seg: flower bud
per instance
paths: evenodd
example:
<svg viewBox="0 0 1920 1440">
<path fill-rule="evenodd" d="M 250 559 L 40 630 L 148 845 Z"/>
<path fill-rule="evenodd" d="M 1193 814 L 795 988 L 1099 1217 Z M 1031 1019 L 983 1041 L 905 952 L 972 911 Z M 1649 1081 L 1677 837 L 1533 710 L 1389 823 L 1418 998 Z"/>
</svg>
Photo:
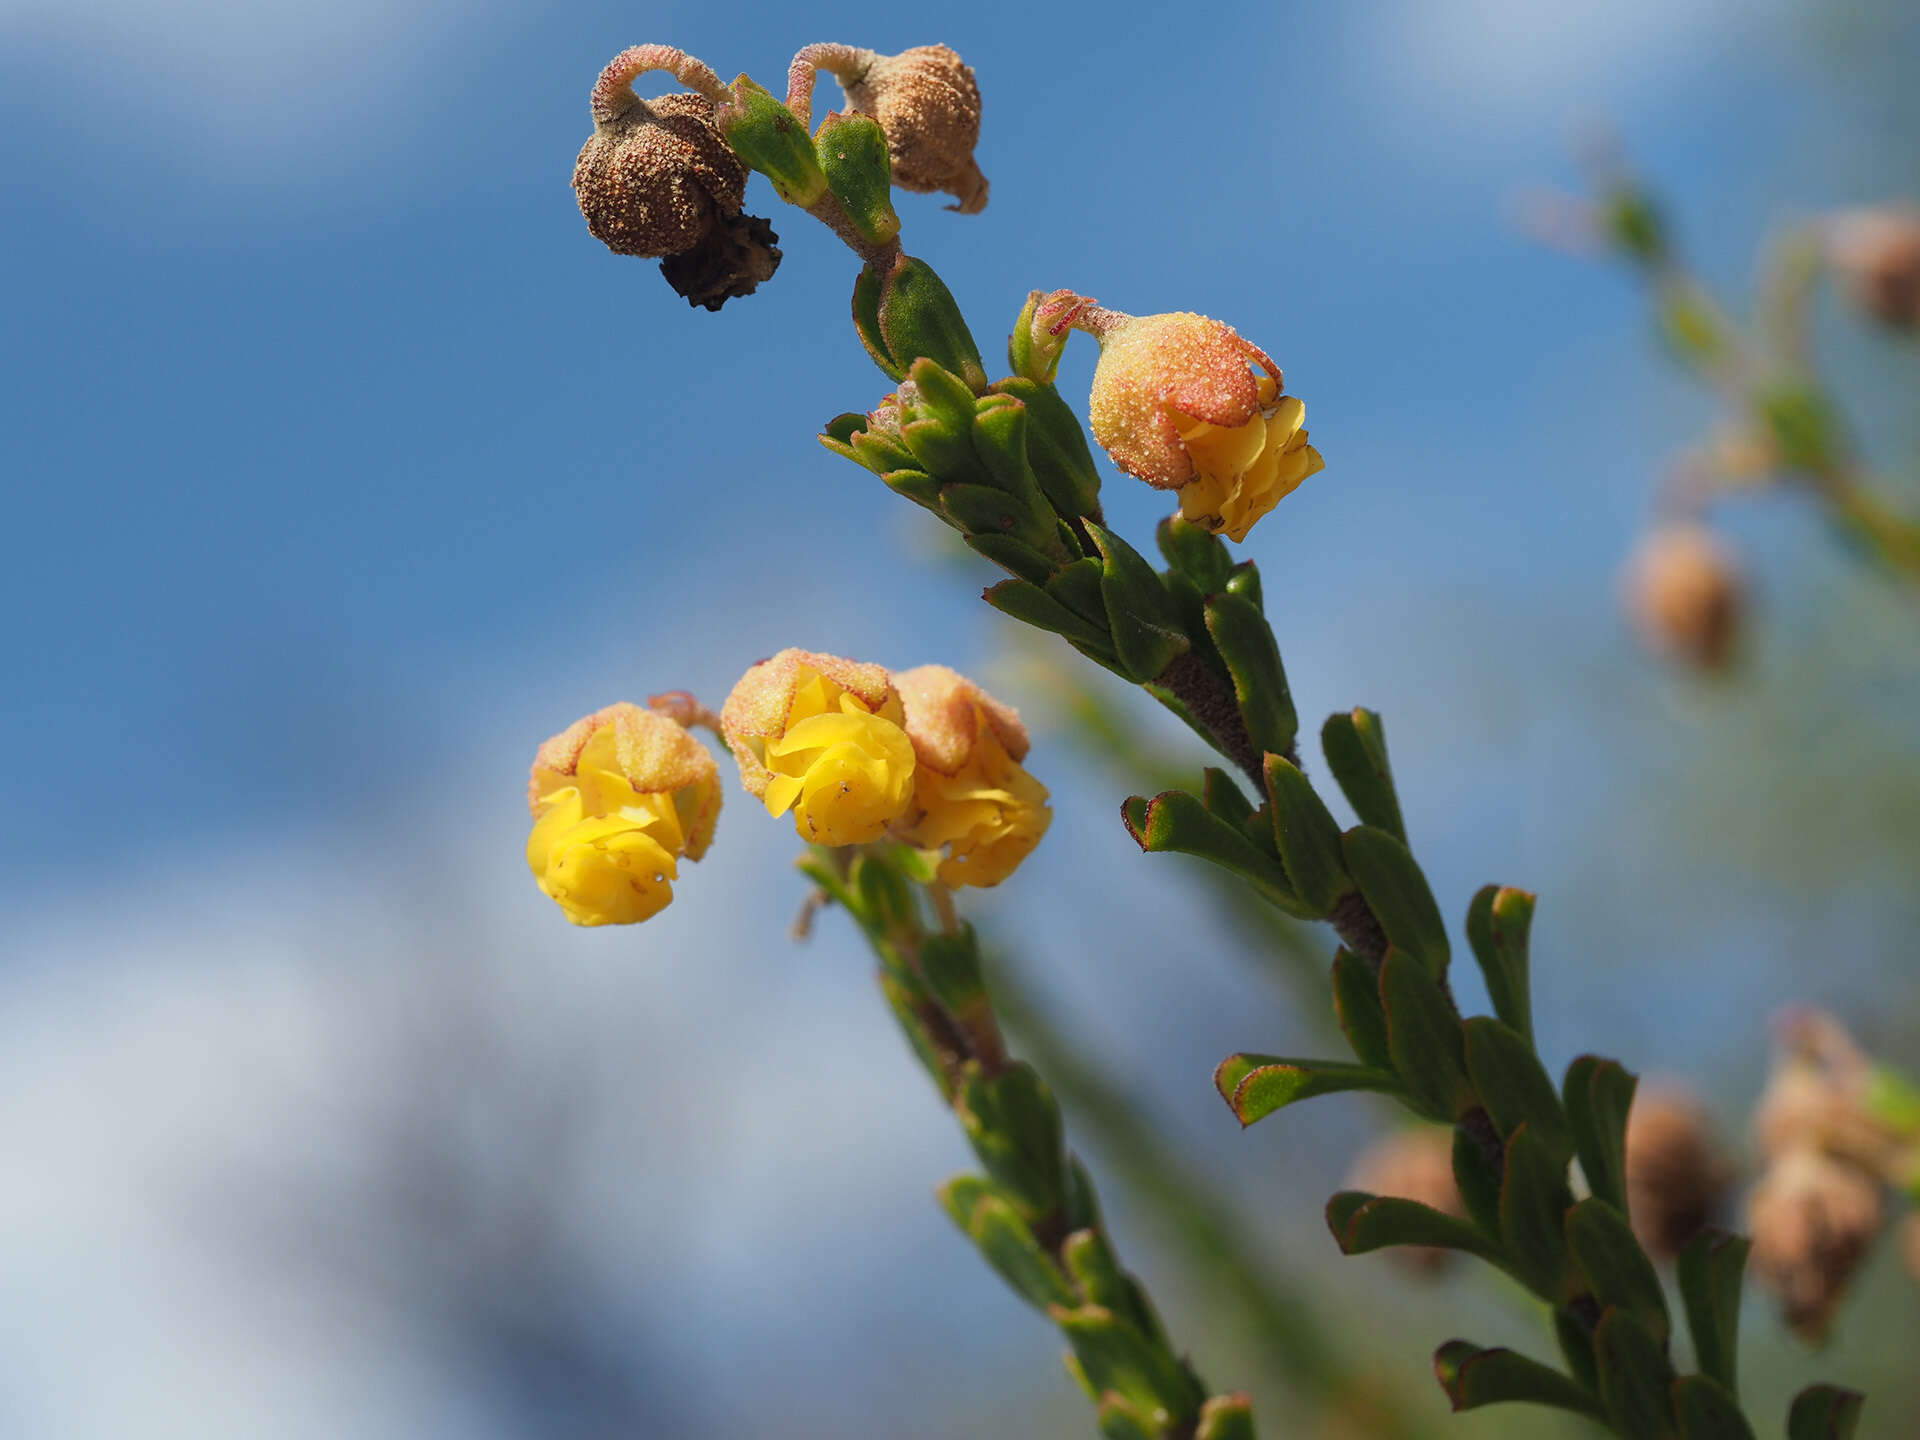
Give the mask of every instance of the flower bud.
<svg viewBox="0 0 1920 1440">
<path fill-rule="evenodd" d="M 1640 1087 L 1630 1108 L 1625 1135 L 1625 1180 L 1633 1229 L 1644 1249 L 1656 1259 L 1673 1259 L 1719 1212 L 1732 1178 L 1732 1166 L 1717 1146 L 1706 1111 L 1690 1093 L 1678 1087 L 1649 1085 Z"/>
<path fill-rule="evenodd" d="M 868 843 L 880 839 L 908 808 L 914 797 L 915 752 L 902 726 L 902 704 L 884 667 L 789 648 L 751 668 L 735 686 L 722 709 L 721 728 L 738 764 L 743 785 L 776 817 L 791 810 L 797 831 L 803 840 L 832 846 Z"/>
<path fill-rule="evenodd" d="M 917 760 L 914 802 L 897 834 L 906 843 L 945 854 L 936 867 L 939 880 L 951 887 L 996 885 L 1011 874 L 1043 837 L 1051 821 L 1047 790 L 1021 767 L 1030 742 L 1016 711 L 998 702 L 972 682 L 945 667 L 929 664 L 893 676 L 904 710 L 904 723 Z"/>
<path fill-rule="evenodd" d="M 671 902 L 678 857 L 699 860 L 711 842 L 721 802 L 717 768 L 708 750 L 671 718 L 622 702 L 584 718 L 541 745 L 529 779 L 529 806 L 535 820 L 526 855 L 539 887 L 561 907 L 569 922 L 584 926 L 632 923 L 647 919 Z"/>
<path fill-rule="evenodd" d="M 981 97 L 972 69 L 944 44 L 912 48 L 892 57 L 856 50 L 852 64 L 834 67 L 853 106 L 877 119 L 887 136 L 894 185 L 918 193 L 944 192 L 954 197 L 960 213 L 977 213 L 987 205 L 989 185 L 972 155 L 980 133 Z"/>
<path fill-rule="evenodd" d="M 1119 467 L 1157 487 L 1178 490 L 1183 517 L 1241 542 L 1255 522 L 1324 464 L 1319 452 L 1307 443 L 1302 402 L 1282 393 L 1282 374 L 1267 355 L 1221 322 L 1187 312 L 1135 317 L 1104 310 L 1081 298 L 1057 292 L 1042 307 L 1036 322 L 1078 303 L 1067 322 L 1095 334 L 1102 346 L 1089 401 L 1093 434 Z"/>
<path fill-rule="evenodd" d="M 580 152 L 571 182 L 590 231 L 614 252 L 662 260 L 662 274 L 691 304 L 717 311 L 727 299 L 748 294 L 773 275 L 781 257 L 767 221 L 742 214 L 747 172 L 720 134 L 709 97 L 682 92 L 642 101 L 630 89 L 634 75 L 658 67 L 658 54 L 679 55 L 660 47 L 635 47 L 609 64 L 594 91 L 595 131 Z"/>
<path fill-rule="evenodd" d="M 1745 587 L 1731 553 L 1705 528 L 1692 522 L 1664 523 L 1644 537 L 1623 571 L 1623 596 L 1626 608 L 1648 647 L 1658 653 L 1673 656 L 1707 673 L 1722 670 L 1732 659 L 1745 609 Z"/>
<path fill-rule="evenodd" d="M 1373 1142 L 1360 1156 L 1349 1175 L 1348 1188 L 1379 1195 L 1412 1200 L 1462 1220 L 1468 1218 L 1454 1178 L 1452 1165 L 1453 1131 L 1439 1127 L 1421 1126 L 1395 1131 Z M 1440 1247 L 1402 1246 L 1393 1248 L 1388 1254 L 1413 1272 L 1431 1278 L 1444 1271 L 1453 1253 Z"/>
<path fill-rule="evenodd" d="M 1844 213 L 1834 218 L 1827 231 L 1827 255 L 1856 308 L 1883 325 L 1907 331 L 1920 327 L 1920 206 L 1888 206 Z"/>
<path fill-rule="evenodd" d="M 1825 1337 L 1849 1282 L 1883 1225 L 1883 1198 L 1879 1182 L 1857 1166 L 1803 1146 L 1781 1154 L 1748 1199 L 1748 1227 L 1753 1239 L 1752 1262 L 1756 1274 L 1780 1301 L 1786 1323 L 1800 1338 L 1814 1344 Z"/>
</svg>

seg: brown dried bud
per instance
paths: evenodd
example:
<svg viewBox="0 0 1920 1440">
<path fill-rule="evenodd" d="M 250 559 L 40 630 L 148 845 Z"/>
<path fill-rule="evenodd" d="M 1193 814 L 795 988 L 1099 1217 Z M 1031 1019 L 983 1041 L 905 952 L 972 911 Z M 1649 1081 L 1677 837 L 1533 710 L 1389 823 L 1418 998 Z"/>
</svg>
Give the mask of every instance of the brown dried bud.
<svg viewBox="0 0 1920 1440">
<path fill-rule="evenodd" d="M 918 193 L 944 192 L 953 196 L 961 213 L 977 213 L 987 205 L 989 185 L 972 155 L 980 134 L 981 99 L 974 73 L 953 50 L 943 45 L 915 47 L 892 57 L 857 51 L 862 65 L 838 76 L 853 106 L 875 118 L 887 135 L 894 185 Z"/>
<path fill-rule="evenodd" d="M 1457 1218 L 1468 1218 L 1454 1179 L 1452 1165 L 1453 1131 L 1444 1128 L 1424 1126 L 1396 1131 L 1372 1143 L 1357 1160 L 1349 1176 L 1348 1187 L 1374 1194 L 1414 1200 Z M 1429 1278 L 1438 1277 L 1453 1257 L 1450 1251 L 1438 1247 L 1404 1246 L 1391 1249 L 1388 1254 L 1412 1273 Z"/>
<path fill-rule="evenodd" d="M 1633 1230 L 1648 1253 L 1658 1259 L 1673 1259 L 1699 1231 L 1717 1218 L 1733 1176 L 1733 1168 L 1716 1143 L 1706 1111 L 1690 1092 L 1678 1086 L 1644 1085 L 1631 1104 L 1625 1135 L 1625 1178 Z"/>
<path fill-rule="evenodd" d="M 1834 217 L 1827 230 L 1827 256 L 1855 305 L 1868 316 L 1889 327 L 1910 330 L 1920 326 L 1920 207 L 1892 205 L 1878 208 L 1846 212 Z"/>
<path fill-rule="evenodd" d="M 730 297 L 749 294 L 773 274 L 780 260 L 775 234 L 764 220 L 741 213 L 748 173 L 714 125 L 714 103 L 700 94 L 676 93 L 641 101 L 628 88 L 634 66 L 629 52 L 608 67 L 595 91 L 595 130 L 578 156 L 572 183 L 590 231 L 614 252 L 662 260 L 662 273 L 689 302 L 716 311 Z"/>
<path fill-rule="evenodd" d="M 1753 1240 L 1752 1261 L 1756 1275 L 1779 1299 L 1786 1324 L 1799 1338 L 1815 1344 L 1824 1338 L 1851 1279 L 1884 1223 L 1881 1184 L 1858 1166 L 1802 1146 L 1779 1157 L 1748 1199 L 1748 1226 Z"/>
<path fill-rule="evenodd" d="M 1705 672 L 1719 671 L 1731 660 L 1745 610 L 1745 587 L 1731 554 L 1706 528 L 1690 522 L 1664 524 L 1647 534 L 1629 561 L 1623 576 L 1623 594 L 1628 613 L 1651 650 L 1676 657 Z"/>
<path fill-rule="evenodd" d="M 1876 1174 L 1895 1179 L 1911 1135 L 1877 1115 L 1867 1098 L 1874 1077 L 1874 1065 L 1836 1018 L 1813 1008 L 1794 1008 L 1776 1022 L 1778 1053 L 1775 1069 L 1755 1111 L 1754 1133 L 1762 1155 L 1769 1159 L 1788 1149 L 1809 1146 L 1846 1159 Z"/>
</svg>

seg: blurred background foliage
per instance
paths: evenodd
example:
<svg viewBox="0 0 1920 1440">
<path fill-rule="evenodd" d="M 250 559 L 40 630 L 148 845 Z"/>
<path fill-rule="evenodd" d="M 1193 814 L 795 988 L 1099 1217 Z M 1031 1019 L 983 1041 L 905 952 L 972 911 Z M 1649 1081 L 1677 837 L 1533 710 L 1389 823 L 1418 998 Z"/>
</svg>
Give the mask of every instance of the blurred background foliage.
<svg viewBox="0 0 1920 1440">
<path fill-rule="evenodd" d="M 1920 16 L 1896 0 L 1534 7 L 1493 0 L 1188 11 L 1177 69 L 1139 51 L 1144 6 L 926 18 L 854 5 L 729 11 L 568 7 L 17 0 L 0 11 L 8 324 L 0 329 L 0 463 L 12 552 L 0 580 L 15 823 L 2 830 L 0 1432 L 45 1437 L 1078 1435 L 1088 1424 L 1046 1325 L 1002 1292 L 930 1199 L 965 1153 L 892 1031 L 853 934 L 831 915 L 794 951 L 789 839 L 734 796 L 715 850 L 641 933 L 567 934 L 521 866 L 520 774 L 535 741 L 602 702 L 682 685 L 715 700 L 749 662 L 787 643 L 973 670 L 1044 722 L 1081 681 L 1113 743 L 1047 724 L 1030 766 L 1055 788 L 1055 829 L 1018 881 L 983 906 L 1021 1042 L 1060 1086 L 1127 1253 L 1210 1379 L 1251 1389 L 1273 1434 L 1375 1435 L 1375 1418 L 1324 1410 L 1327 1366 L 1366 1376 L 1411 1426 L 1466 1435 L 1555 1434 L 1549 1415 L 1445 1417 L 1427 1358 L 1450 1335 L 1544 1348 L 1528 1301 L 1468 1272 L 1419 1290 L 1382 1259 L 1340 1261 L 1319 1213 L 1381 1114 L 1343 1097 L 1240 1134 L 1206 1079 L 1230 1050 L 1313 1051 L 1328 943 L 1247 920 L 1202 873 L 1142 859 L 1116 822 L 1119 797 L 1202 761 L 1192 738 L 1063 651 L 1017 651 L 920 519 L 811 444 L 819 422 L 880 394 L 843 321 L 851 270 L 830 239 L 789 223 L 778 280 L 718 318 L 681 310 L 647 266 L 608 257 L 586 236 L 564 185 L 594 72 L 621 45 L 658 37 L 771 83 L 801 42 L 952 43 L 981 74 L 993 207 L 965 220 L 909 196 L 906 235 L 952 282 L 984 339 L 1032 287 L 1065 284 L 1135 310 L 1191 308 L 1230 318 L 1283 364 L 1330 464 L 1253 537 L 1303 716 L 1365 703 L 1385 714 L 1409 825 L 1451 921 L 1487 880 L 1536 890 L 1536 1022 L 1550 1067 L 1591 1048 L 1696 1084 L 1735 1144 L 1764 1077 L 1769 1015 L 1796 998 L 1828 1005 L 1883 1057 L 1919 1055 L 1920 614 L 1786 503 L 1726 512 L 1760 586 L 1761 633 L 1739 674 L 1707 686 L 1645 663 L 1615 614 L 1614 578 L 1663 464 L 1712 414 L 1664 362 L 1625 282 L 1531 247 L 1512 220 L 1521 186 L 1569 180 L 1581 125 L 1614 125 L 1718 292 L 1745 295 L 1767 227 L 1799 213 L 1920 192 Z M 1759 1416 L 1816 1377 L 1868 1390 L 1867 1436 L 1911 1435 L 1920 1292 L 1883 1245 L 1822 1356 L 1794 1347 L 1751 1294 L 1742 1370 Z M 1868 450 L 1917 503 L 1919 350 L 1861 331 L 1824 296 L 1819 340 Z M 1110 482 L 1116 522 L 1144 541 L 1155 499 Z M 1092 348 L 1068 351 L 1062 389 L 1084 392 Z"/>
</svg>

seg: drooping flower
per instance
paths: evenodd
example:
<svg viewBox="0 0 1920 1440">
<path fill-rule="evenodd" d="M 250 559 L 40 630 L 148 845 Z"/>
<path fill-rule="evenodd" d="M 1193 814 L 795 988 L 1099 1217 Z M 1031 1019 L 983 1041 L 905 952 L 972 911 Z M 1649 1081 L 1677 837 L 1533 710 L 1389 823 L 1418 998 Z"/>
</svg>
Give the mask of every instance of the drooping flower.
<svg viewBox="0 0 1920 1440">
<path fill-rule="evenodd" d="M 1715 1139 L 1709 1117 L 1700 1101 L 1686 1088 L 1672 1084 L 1642 1084 L 1632 1101 L 1625 1131 L 1625 1180 L 1633 1228 L 1644 1249 L 1657 1259 L 1674 1259 L 1703 1228 L 1715 1221 L 1734 1177 L 1732 1167 Z"/>
<path fill-rule="evenodd" d="M 721 712 L 722 729 L 748 791 L 762 800 L 770 816 L 793 813 L 796 830 L 803 840 L 830 846 L 870 843 L 881 838 L 914 800 L 915 752 L 902 726 L 902 704 L 884 667 L 790 648 L 752 667 L 733 689 Z"/>
<path fill-rule="evenodd" d="M 670 903 L 679 858 L 699 860 L 711 842 L 721 802 L 717 768 L 709 751 L 671 719 L 627 702 L 591 714 L 541 745 L 529 779 L 529 805 L 535 821 L 527 846 L 528 863 L 542 891 L 558 903 L 569 921 L 584 926 L 633 923 L 647 919 Z"/>
<path fill-rule="evenodd" d="M 1030 744 L 1018 714 L 951 669 L 931 664 L 896 674 L 893 680 L 903 703 L 905 728 L 917 757 L 914 805 L 897 834 L 905 842 L 940 854 L 936 874 L 949 887 L 996 885 L 1013 872 L 1043 837 L 1051 821 L 1047 790 L 1021 766 Z"/>
<path fill-rule="evenodd" d="M 1631 619 L 1648 647 L 1710 674 L 1724 669 L 1734 657 L 1746 608 L 1745 584 L 1731 552 L 1702 525 L 1692 521 L 1663 523 L 1645 536 L 1623 571 L 1623 598 Z"/>
<path fill-rule="evenodd" d="M 1854 305 L 1869 317 L 1888 327 L 1910 331 L 1920 327 L 1920 206 L 1898 204 L 1840 213 L 1827 223 L 1827 255 Z"/>
<path fill-rule="evenodd" d="M 1035 319 L 1056 334 L 1066 325 L 1093 333 L 1102 345 L 1089 400 L 1093 434 L 1119 467 L 1158 488 L 1177 490 L 1184 518 L 1242 542 L 1254 523 L 1325 464 L 1308 440 L 1302 402 L 1282 392 L 1283 375 L 1268 355 L 1223 323 L 1188 311 L 1139 317 L 1108 310 L 1070 292 L 1056 292 L 1040 305 Z"/>
<path fill-rule="evenodd" d="M 715 98 L 726 94 L 706 67 L 670 47 L 648 45 L 623 51 L 602 73 L 591 96 L 595 129 L 580 152 L 571 182 L 590 231 L 614 252 L 662 260 L 662 274 L 691 303 L 717 311 L 727 299 L 748 294 L 773 275 L 782 256 L 767 221 L 742 213 L 747 171 L 721 134 L 715 120 Z M 642 101 L 630 87 L 634 77 L 652 70 L 667 70 L 713 93 L 677 93 Z"/>
<path fill-rule="evenodd" d="M 944 45 L 918 46 L 891 56 L 844 44 L 825 43 L 806 46 L 796 55 L 789 77 L 788 107 L 804 118 L 810 112 L 814 69 L 824 69 L 838 78 L 852 107 L 878 120 L 887 138 L 893 185 L 919 193 L 942 192 L 953 195 L 960 213 L 977 213 L 987 205 L 989 184 L 973 157 L 981 126 L 981 95 L 973 72 L 955 51 Z"/>
</svg>

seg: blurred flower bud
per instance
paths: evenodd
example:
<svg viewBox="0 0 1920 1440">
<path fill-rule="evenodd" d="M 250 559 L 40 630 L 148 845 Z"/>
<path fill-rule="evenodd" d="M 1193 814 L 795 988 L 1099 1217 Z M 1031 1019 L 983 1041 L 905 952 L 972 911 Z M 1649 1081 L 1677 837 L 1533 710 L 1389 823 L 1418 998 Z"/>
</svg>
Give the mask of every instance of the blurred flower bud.
<svg viewBox="0 0 1920 1440">
<path fill-rule="evenodd" d="M 1349 1175 L 1348 1188 L 1375 1194 L 1413 1200 L 1457 1218 L 1468 1218 L 1455 1182 L 1452 1165 L 1453 1131 L 1441 1127 L 1422 1126 L 1397 1130 L 1373 1142 L 1358 1159 Z M 1415 1273 L 1434 1278 L 1446 1268 L 1453 1253 L 1440 1247 L 1399 1246 L 1387 1253 Z"/>
<path fill-rule="evenodd" d="M 1178 490 L 1183 517 L 1240 542 L 1259 518 L 1324 464 L 1318 451 L 1308 444 L 1301 401 L 1281 393 L 1282 374 L 1269 357 L 1223 323 L 1187 312 L 1135 317 L 1105 309 L 1069 291 L 1055 291 L 1040 303 L 1027 326 L 1045 326 L 1052 334 L 1067 326 L 1092 333 L 1101 344 L 1090 400 L 1092 430 L 1118 466 L 1158 488 Z"/>
<path fill-rule="evenodd" d="M 1884 207 L 1845 212 L 1832 218 L 1827 231 L 1828 260 L 1840 277 L 1852 302 L 1865 314 L 1884 325 L 1909 331 L 1920 326 L 1920 206 L 1890 205 Z"/>
<path fill-rule="evenodd" d="M 838 76 L 853 106 L 878 120 L 888 139 L 894 185 L 918 193 L 944 192 L 953 196 L 960 213 L 977 213 L 987 205 L 989 185 L 972 155 L 980 133 L 981 97 L 972 69 L 948 46 L 934 45 L 915 47 L 893 57 L 842 47 L 808 47 L 820 55 L 820 63 Z"/>
<path fill-rule="evenodd" d="M 647 70 L 669 68 L 673 56 L 685 67 L 686 57 L 660 46 L 640 46 L 623 53 L 602 74 L 593 94 L 594 132 L 580 152 L 571 182 L 590 231 L 614 252 L 662 260 L 662 274 L 691 304 L 717 311 L 727 299 L 748 294 L 774 274 L 780 259 L 776 236 L 765 220 L 742 214 L 747 171 L 719 133 L 710 97 L 682 92 L 643 101 L 631 91 L 632 78 Z"/>
<path fill-rule="evenodd" d="M 938 879 L 950 887 L 995 885 L 1006 878 L 1036 846 L 1051 822 L 1047 790 L 1019 765 L 1030 745 L 1017 713 L 950 669 L 930 664 L 893 675 L 904 709 L 904 723 L 917 759 L 914 803 L 897 835 L 906 843 L 945 854 L 937 866 Z"/>
<path fill-rule="evenodd" d="M 1731 553 L 1705 528 L 1689 521 L 1662 524 L 1644 537 L 1623 571 L 1623 595 L 1626 608 L 1649 649 L 1676 657 L 1704 672 L 1718 672 L 1730 662 L 1741 628 L 1745 606 L 1745 587 Z"/>
<path fill-rule="evenodd" d="M 1754 1114 L 1754 1133 L 1762 1154 L 1769 1161 L 1796 1147 L 1810 1147 L 1843 1158 L 1896 1184 L 1914 1138 L 1913 1127 L 1875 1101 L 1885 1096 L 1891 1075 L 1872 1061 L 1835 1017 L 1812 1007 L 1797 1007 L 1784 1012 L 1775 1023 L 1777 1054 L 1774 1070 Z"/>
<path fill-rule="evenodd" d="M 1625 1135 L 1625 1176 L 1632 1226 L 1644 1249 L 1656 1259 L 1672 1259 L 1718 1215 L 1733 1177 L 1732 1167 L 1716 1143 L 1706 1111 L 1691 1093 L 1680 1087 L 1652 1085 L 1640 1087 L 1630 1108 Z"/>
<path fill-rule="evenodd" d="M 527 847 L 527 860 L 540 887 L 575 925 L 625 924 L 645 920 L 670 902 L 679 857 L 699 860 L 712 839 L 721 801 L 717 769 L 709 751 L 671 718 L 622 702 L 582 719 L 539 747 L 529 778 L 529 803 L 535 822 Z"/>
<path fill-rule="evenodd" d="M 1849 1282 L 1879 1232 L 1884 1218 L 1880 1183 L 1854 1164 L 1800 1147 L 1780 1155 L 1748 1199 L 1748 1228 L 1753 1238 L 1752 1263 L 1756 1274 L 1780 1301 L 1787 1326 L 1800 1338 L 1814 1344 L 1825 1337 Z"/>
<path fill-rule="evenodd" d="M 902 704 L 885 668 L 789 648 L 751 668 L 733 689 L 722 710 L 721 725 L 746 789 L 762 800 L 770 816 L 792 811 L 797 832 L 805 840 L 833 847 L 877 841 L 908 808 L 914 797 L 915 752 L 902 726 Z"/>
</svg>

